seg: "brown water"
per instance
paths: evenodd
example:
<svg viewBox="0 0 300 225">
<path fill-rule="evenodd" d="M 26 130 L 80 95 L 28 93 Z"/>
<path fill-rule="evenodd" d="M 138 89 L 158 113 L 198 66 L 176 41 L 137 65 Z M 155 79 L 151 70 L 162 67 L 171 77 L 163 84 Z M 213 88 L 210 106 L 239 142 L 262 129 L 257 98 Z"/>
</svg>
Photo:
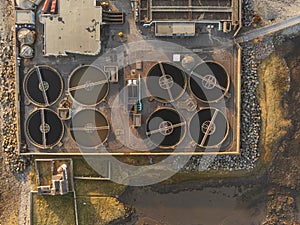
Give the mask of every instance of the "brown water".
<svg viewBox="0 0 300 225">
<path fill-rule="evenodd" d="M 247 202 L 243 202 L 241 197 L 246 190 L 239 191 L 236 187 L 227 187 L 217 188 L 211 187 L 200 190 L 186 191 L 175 193 L 177 194 L 171 193 L 163 194 L 153 191 L 148 188 L 134 188 L 133 191 L 128 192 L 122 197 L 125 203 L 132 206 L 136 209 L 136 214 L 138 217 L 136 224 L 143 224 L 146 222 L 150 225 L 223 225 L 244 225 L 261 224 L 261 221 L 265 218 L 264 204 L 260 203 L 250 208 Z M 133 224 L 132 220 L 129 224 Z"/>
</svg>

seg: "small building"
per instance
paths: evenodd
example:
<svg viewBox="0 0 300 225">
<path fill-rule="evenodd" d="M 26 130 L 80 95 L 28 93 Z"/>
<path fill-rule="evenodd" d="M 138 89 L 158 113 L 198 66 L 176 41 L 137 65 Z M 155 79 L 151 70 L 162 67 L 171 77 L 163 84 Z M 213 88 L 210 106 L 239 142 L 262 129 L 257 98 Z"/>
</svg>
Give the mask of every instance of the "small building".
<svg viewBox="0 0 300 225">
<path fill-rule="evenodd" d="M 45 194 L 49 195 L 51 192 L 51 186 L 49 185 L 47 186 L 39 186 L 38 189 L 38 194 L 45 195 Z"/>
<path fill-rule="evenodd" d="M 69 53 L 88 55 L 96 55 L 100 53 L 101 49 L 101 37 L 102 11 L 102 7 L 95 6 L 95 2 L 91 1 L 74 0 L 70 1 L 59 1 L 55 15 L 47 12 L 46 12 L 40 16 L 40 21 L 44 26 L 44 56 L 65 56 Z"/>
<path fill-rule="evenodd" d="M 195 24 L 196 23 L 184 22 L 175 22 L 177 23 L 169 22 L 156 22 L 155 27 L 155 35 L 158 36 L 195 36 L 196 31 Z"/>
<path fill-rule="evenodd" d="M 18 25 L 29 24 L 34 25 L 35 23 L 35 15 L 33 11 L 31 10 L 18 10 L 14 11 L 16 12 L 16 24 Z"/>
<path fill-rule="evenodd" d="M 51 167 L 48 168 L 49 171 L 51 171 L 51 176 L 47 181 L 42 183 L 38 182 L 39 186 L 38 187 L 38 194 L 45 195 L 62 195 L 66 194 L 70 191 L 69 184 L 68 174 L 68 170 L 71 177 L 72 177 L 72 170 L 70 167 L 69 170 L 68 169 L 68 165 L 64 163 L 57 168 L 55 165 L 57 162 L 56 160 L 50 161 L 45 160 L 47 161 L 43 161 L 42 162 L 51 162 Z M 40 177 L 38 169 L 37 171 L 38 175 L 38 179 L 40 180 Z M 71 187 L 72 185 L 72 179 L 71 181 Z M 40 162 L 42 161 L 41 160 L 38 161 Z"/>
<path fill-rule="evenodd" d="M 67 170 L 67 166 L 66 164 L 62 164 L 57 170 L 58 173 L 52 175 L 52 180 L 51 193 L 52 195 L 56 195 L 60 194 L 61 195 L 65 194 L 69 192 L 68 185 Z"/>
</svg>

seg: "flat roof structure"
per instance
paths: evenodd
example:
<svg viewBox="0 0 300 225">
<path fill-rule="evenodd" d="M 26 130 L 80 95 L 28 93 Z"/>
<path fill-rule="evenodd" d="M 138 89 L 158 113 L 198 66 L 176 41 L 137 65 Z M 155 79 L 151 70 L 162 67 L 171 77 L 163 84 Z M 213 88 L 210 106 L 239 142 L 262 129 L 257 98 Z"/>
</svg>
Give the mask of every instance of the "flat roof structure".
<svg viewBox="0 0 300 225">
<path fill-rule="evenodd" d="M 157 22 L 156 24 L 155 31 L 155 35 L 158 36 L 171 36 L 175 35 L 186 36 L 194 36 L 196 31 L 195 24 L 194 22 L 183 22 L 179 23 L 165 22 Z"/>
<path fill-rule="evenodd" d="M 16 10 L 16 24 L 35 24 L 35 15 L 33 11 L 31 10 Z"/>
<path fill-rule="evenodd" d="M 102 8 L 95 5 L 94 1 L 82 0 L 67 0 L 61 1 L 58 7 L 58 14 L 53 15 L 49 14 L 43 14 L 40 19 L 44 26 L 44 55 L 48 56 L 53 55 L 67 55 L 67 53 L 73 53 L 91 55 L 97 55 L 101 51 L 100 28 L 102 20 Z"/>
<path fill-rule="evenodd" d="M 188 21 L 211 20 L 222 20 L 231 21 L 235 24 L 238 24 L 239 5 L 239 1 L 225 0 L 171 0 L 140 0 L 140 13 L 141 21 L 145 20 L 152 21 L 180 20 L 183 21 L 188 20 Z"/>
<path fill-rule="evenodd" d="M 237 28 L 241 23 L 241 0 L 171 0 L 139 0 L 137 8 L 138 16 L 138 20 L 148 26 L 152 25 L 153 23 L 157 24 L 162 22 L 183 23 L 181 22 L 192 23 L 190 22 L 198 23 L 219 24 L 219 29 L 227 32 Z M 181 35 L 181 30 L 173 30 L 174 35 Z M 167 33 L 171 33 L 171 29 L 170 31 Z M 164 36 L 162 35 L 156 35 L 159 36 Z"/>
</svg>

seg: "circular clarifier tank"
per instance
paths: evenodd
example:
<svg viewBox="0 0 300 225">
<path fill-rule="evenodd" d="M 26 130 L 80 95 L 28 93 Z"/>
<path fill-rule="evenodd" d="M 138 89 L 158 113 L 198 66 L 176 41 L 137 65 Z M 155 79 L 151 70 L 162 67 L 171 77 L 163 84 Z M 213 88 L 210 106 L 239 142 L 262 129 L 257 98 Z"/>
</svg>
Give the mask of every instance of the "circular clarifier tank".
<svg viewBox="0 0 300 225">
<path fill-rule="evenodd" d="M 89 148 L 94 148 L 104 144 L 103 143 L 107 140 L 109 134 L 109 130 L 110 130 L 108 121 L 102 113 L 96 110 L 90 109 L 85 109 L 78 112 L 73 116 L 71 120 L 70 129 L 72 137 L 77 144 L 82 147 Z"/>
<path fill-rule="evenodd" d="M 189 81 L 189 86 L 192 93 L 197 99 L 203 102 L 207 103 L 212 102 L 216 102 L 220 100 L 227 94 L 229 89 L 230 81 L 228 74 L 224 68 L 224 67 L 219 64 L 215 62 L 204 62 L 206 63 L 201 63 L 196 66 L 191 73 Z"/>
<path fill-rule="evenodd" d="M 109 89 L 109 83 L 106 74 L 99 68 L 95 66 L 89 65 L 85 65 L 77 68 L 72 72 L 69 81 L 69 88 L 68 90 L 73 99 L 80 104 L 89 106 L 96 105 L 104 100 L 108 93 Z"/>
<path fill-rule="evenodd" d="M 228 135 L 229 129 L 229 125 L 227 120 L 223 113 L 217 109 L 213 108 L 205 108 L 195 113 L 191 119 L 189 125 L 189 132 L 191 137 L 196 144 L 201 147 L 206 148 L 210 148 L 219 147 L 226 139 Z"/>
<path fill-rule="evenodd" d="M 61 140 L 63 136 L 64 132 L 64 126 L 62 122 L 54 111 L 44 108 L 35 111 L 30 114 L 26 121 L 26 134 L 29 139 L 31 143 L 40 148 L 44 149 L 48 149 L 53 147 L 57 145 Z"/>
<path fill-rule="evenodd" d="M 175 66 L 168 63 L 158 63 L 153 66 L 148 73 L 146 82 L 148 91 L 153 98 L 160 102 L 166 103 L 174 101 L 181 97 L 185 91 L 186 87 L 186 76 L 184 72 L 180 69 Z"/>
<path fill-rule="evenodd" d="M 152 113 L 149 117 L 146 124 L 146 134 L 153 144 L 158 147 L 167 149 L 174 148 L 181 143 L 185 135 L 186 131 L 186 123 L 183 117 L 175 110 L 171 108 L 161 108 Z"/>
<path fill-rule="evenodd" d="M 27 97 L 32 103 L 40 107 L 49 106 L 53 105 L 61 96 L 63 91 L 63 81 L 61 76 L 58 71 L 51 67 L 43 65 L 44 66 L 35 66 L 34 68 L 30 69 L 25 78 L 24 83 L 24 90 Z"/>
</svg>

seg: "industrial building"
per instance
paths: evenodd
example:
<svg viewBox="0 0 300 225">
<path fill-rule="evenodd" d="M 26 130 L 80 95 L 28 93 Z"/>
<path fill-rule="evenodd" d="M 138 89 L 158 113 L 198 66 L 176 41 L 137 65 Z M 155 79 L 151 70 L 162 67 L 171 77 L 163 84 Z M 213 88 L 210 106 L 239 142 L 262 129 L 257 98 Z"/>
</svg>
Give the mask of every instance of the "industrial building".
<svg viewBox="0 0 300 225">
<path fill-rule="evenodd" d="M 37 177 L 37 182 L 38 186 L 37 189 L 37 193 L 41 195 L 63 195 L 73 191 L 73 176 L 72 159 L 39 159 L 35 160 L 35 164 Z"/>
<path fill-rule="evenodd" d="M 19 72 L 20 114 L 20 154 L 29 155 L 34 154 L 49 155 L 110 154 L 114 155 L 131 154 L 135 155 L 192 154 L 235 154 L 239 152 L 240 57 L 240 47 L 233 42 L 232 38 L 240 27 L 240 1 L 219 0 L 211 1 L 202 1 L 191 0 L 177 1 L 139 0 L 128 2 L 130 8 L 110 2 L 77 0 L 71 1 L 47 0 L 38 6 L 34 15 L 39 14 L 40 23 L 19 24 L 17 30 L 18 44 L 20 48 L 19 56 L 25 59 L 21 64 Z M 56 194 L 63 192 L 64 177 L 53 177 L 51 185 L 41 185 L 41 192 L 51 191 L 53 186 Z M 147 43 L 148 40 L 161 43 L 157 46 Z M 117 106 L 112 103 L 115 97 L 119 98 Z M 125 24 L 125 15 L 132 15 Z M 124 118 L 123 112 L 129 113 Z M 20 10 L 24 13 L 29 10 Z"/>
<path fill-rule="evenodd" d="M 57 55 L 67 55 L 67 53 L 74 53 L 91 55 L 95 55 L 99 53 L 101 49 L 101 42 L 100 38 L 101 32 L 100 27 L 102 20 L 102 9 L 99 5 L 97 7 L 93 1 L 71 0 L 73 1 L 59 1 L 58 11 L 54 14 L 42 13 L 40 22 L 44 24 L 44 56 Z"/>
<path fill-rule="evenodd" d="M 196 24 L 214 24 L 220 31 L 227 32 L 238 29 L 240 25 L 241 17 L 240 13 L 241 11 L 241 1 L 237 0 L 139 0 L 136 2 L 136 20 L 144 24 L 144 26 L 148 26 L 155 25 L 155 32 L 156 36 L 192 36 L 196 34 L 195 28 Z"/>
</svg>

